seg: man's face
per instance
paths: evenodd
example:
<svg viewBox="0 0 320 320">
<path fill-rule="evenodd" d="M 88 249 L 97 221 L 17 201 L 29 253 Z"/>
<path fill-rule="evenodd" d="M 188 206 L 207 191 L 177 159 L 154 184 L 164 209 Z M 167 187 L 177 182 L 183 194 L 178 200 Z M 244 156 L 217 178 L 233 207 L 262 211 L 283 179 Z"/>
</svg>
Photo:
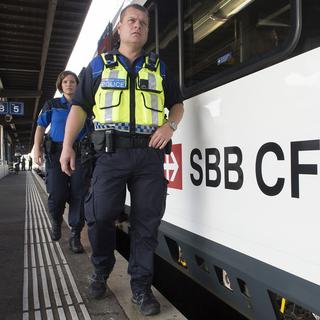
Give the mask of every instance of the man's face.
<svg viewBox="0 0 320 320">
<path fill-rule="evenodd" d="M 122 44 L 127 44 L 134 45 L 138 47 L 143 47 L 147 40 L 148 34 L 148 16 L 143 12 L 134 8 L 129 7 L 125 12 L 125 14 L 121 22 L 119 22 L 118 31 L 120 38 Z"/>
</svg>

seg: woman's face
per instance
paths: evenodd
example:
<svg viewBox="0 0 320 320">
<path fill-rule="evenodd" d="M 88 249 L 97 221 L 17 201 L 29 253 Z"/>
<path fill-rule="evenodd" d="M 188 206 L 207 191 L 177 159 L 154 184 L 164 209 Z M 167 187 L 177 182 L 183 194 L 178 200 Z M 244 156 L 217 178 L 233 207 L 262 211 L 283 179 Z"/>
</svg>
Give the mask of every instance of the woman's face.
<svg viewBox="0 0 320 320">
<path fill-rule="evenodd" d="M 70 95 L 72 96 L 75 92 L 77 84 L 75 77 L 72 75 L 68 75 L 62 80 L 61 87 L 62 85 L 62 90 L 64 94 Z"/>
</svg>

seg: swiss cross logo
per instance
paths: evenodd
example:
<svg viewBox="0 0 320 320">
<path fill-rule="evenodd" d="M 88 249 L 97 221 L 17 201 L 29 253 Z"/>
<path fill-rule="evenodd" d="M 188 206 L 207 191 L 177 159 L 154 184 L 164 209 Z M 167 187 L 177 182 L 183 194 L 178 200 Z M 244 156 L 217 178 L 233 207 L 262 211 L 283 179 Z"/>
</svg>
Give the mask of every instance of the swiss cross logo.
<svg viewBox="0 0 320 320">
<path fill-rule="evenodd" d="M 182 145 L 180 144 L 173 144 L 171 154 L 165 156 L 164 170 L 166 179 L 169 181 L 168 187 L 182 190 Z"/>
</svg>

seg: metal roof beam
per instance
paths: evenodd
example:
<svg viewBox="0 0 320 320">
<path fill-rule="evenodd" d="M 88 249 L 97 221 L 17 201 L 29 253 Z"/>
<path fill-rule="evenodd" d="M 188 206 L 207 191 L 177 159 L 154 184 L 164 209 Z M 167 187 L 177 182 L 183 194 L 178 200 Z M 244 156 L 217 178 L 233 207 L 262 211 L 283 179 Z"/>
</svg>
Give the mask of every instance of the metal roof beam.
<svg viewBox="0 0 320 320">
<path fill-rule="evenodd" d="M 33 121 L 29 119 L 27 119 L 23 117 L 14 116 L 14 117 L 12 121 L 15 125 L 27 125 L 33 123 Z M 28 131 L 29 135 L 30 133 L 30 128 Z"/>
<path fill-rule="evenodd" d="M 39 91 L 41 90 L 43 81 L 46 63 L 48 55 L 48 51 L 53 27 L 54 19 L 56 11 L 57 4 L 57 0 L 49 0 L 48 5 L 46 24 L 43 43 L 41 60 L 40 67 L 41 67 L 39 75 L 38 82 L 37 90 Z M 35 102 L 35 106 L 33 116 L 33 121 L 36 117 L 38 112 L 38 108 L 40 97 L 37 97 Z M 31 132 L 31 136 L 33 134 L 35 125 L 33 124 Z"/>
<path fill-rule="evenodd" d="M 0 89 L 0 98 L 37 98 L 41 96 L 42 92 L 41 90 L 36 91 L 34 90 L 17 90 L 11 89 L 13 90 L 7 89 Z"/>
<path fill-rule="evenodd" d="M 31 69 L 15 68 L 8 68 L 0 67 L 0 71 L 4 71 L 17 72 L 40 72 L 40 69 Z"/>
</svg>

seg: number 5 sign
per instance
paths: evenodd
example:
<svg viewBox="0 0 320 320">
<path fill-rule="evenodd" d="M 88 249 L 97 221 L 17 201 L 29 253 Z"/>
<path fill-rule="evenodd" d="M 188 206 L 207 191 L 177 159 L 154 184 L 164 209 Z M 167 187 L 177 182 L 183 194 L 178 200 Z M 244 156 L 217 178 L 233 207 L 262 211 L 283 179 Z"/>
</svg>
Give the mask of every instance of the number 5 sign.
<svg viewBox="0 0 320 320">
<path fill-rule="evenodd" d="M 12 115 L 24 115 L 24 103 L 22 102 L 9 102 L 9 113 Z"/>
<path fill-rule="evenodd" d="M 2 114 L 7 115 L 5 114 L 18 115 L 24 115 L 24 103 L 22 102 L 0 102 L 0 115 Z"/>
</svg>

